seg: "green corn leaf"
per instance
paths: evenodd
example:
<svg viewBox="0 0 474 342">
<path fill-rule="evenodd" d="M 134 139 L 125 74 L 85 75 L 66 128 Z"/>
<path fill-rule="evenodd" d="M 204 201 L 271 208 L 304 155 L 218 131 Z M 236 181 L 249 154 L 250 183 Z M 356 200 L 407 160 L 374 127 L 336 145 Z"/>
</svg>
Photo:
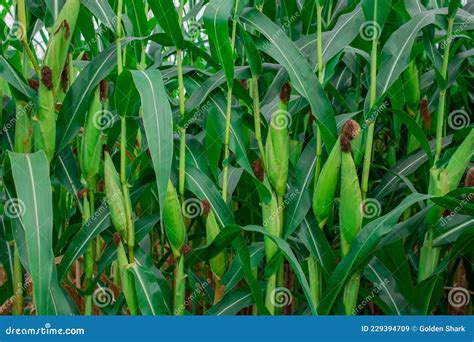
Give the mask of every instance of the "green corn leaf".
<svg viewBox="0 0 474 342">
<path fill-rule="evenodd" d="M 150 315 L 154 316 L 158 315 L 169 314 L 166 310 L 166 304 L 154 273 L 143 265 L 138 265 L 138 263 L 131 265 L 130 270 L 133 273 L 135 281 L 135 286 L 137 293 L 139 308 L 143 315 Z"/>
<path fill-rule="evenodd" d="M 320 314 L 328 314 L 333 306 L 335 301 L 354 270 L 358 267 L 374 252 L 375 248 L 379 243 L 382 237 L 387 234 L 403 212 L 409 207 L 418 201 L 430 198 L 430 196 L 417 194 L 414 194 L 407 197 L 393 210 L 389 213 L 372 221 L 361 230 L 353 243 L 349 252 L 338 265 L 328 281 L 327 288 L 323 295 L 319 309 Z"/>
<path fill-rule="evenodd" d="M 112 71 L 116 64 L 116 54 L 117 46 L 114 44 L 105 50 L 84 68 L 72 85 L 63 102 L 57 120 L 56 151 L 59 152 L 76 136 L 84 122 L 86 113 L 88 108 L 89 100 L 90 96 L 97 85 Z"/>
<path fill-rule="evenodd" d="M 292 86 L 309 102 L 313 113 L 317 119 L 317 123 L 321 130 L 322 136 L 327 148 L 331 149 L 336 140 L 337 135 L 335 119 L 332 107 L 317 78 L 312 71 L 311 67 L 298 50 L 292 41 L 284 34 L 282 34 L 281 29 L 268 18 L 257 10 L 249 9 L 243 12 L 240 18 L 243 23 L 255 29 L 263 34 L 269 41 L 265 46 L 265 52 L 270 53 L 287 71 L 292 82 Z"/>
<path fill-rule="evenodd" d="M 168 182 L 170 177 L 173 151 L 173 129 L 171 109 L 164 86 L 162 77 L 159 70 L 153 70 L 151 71 L 131 71 L 133 78 L 141 98 L 143 109 L 143 121 L 147 139 L 150 143 L 149 147 L 151 154 L 157 182 L 159 196 L 161 215 L 162 215 L 164 206 Z"/>
<path fill-rule="evenodd" d="M 154 15 L 162 29 L 170 36 L 174 44 L 178 48 L 182 48 L 184 41 L 181 28 L 179 24 L 178 18 L 178 14 L 172 0 L 147 0 L 148 3 Z"/>
<path fill-rule="evenodd" d="M 21 218 L 25 231 L 25 245 L 29 268 L 33 282 L 34 296 L 38 316 L 47 314 L 50 301 L 49 290 L 53 272 L 54 258 L 52 246 L 53 226 L 53 213 L 51 189 L 47 159 L 44 152 L 39 152 L 32 154 L 18 154 L 10 152 L 9 156 L 12 164 L 12 170 L 18 199 L 18 211 L 22 213 Z"/>
<path fill-rule="evenodd" d="M 233 53 L 229 36 L 229 31 L 228 22 L 232 15 L 234 7 L 234 0 L 211 0 L 208 4 L 204 13 L 203 19 L 210 41 L 212 50 L 214 50 L 225 72 L 228 87 L 232 88 L 234 77 L 234 60 Z"/>
<path fill-rule="evenodd" d="M 82 0 L 82 4 L 103 24 L 109 29 L 116 34 L 117 23 L 116 22 L 116 16 L 114 12 L 109 3 L 105 1 L 95 0 Z"/>
</svg>

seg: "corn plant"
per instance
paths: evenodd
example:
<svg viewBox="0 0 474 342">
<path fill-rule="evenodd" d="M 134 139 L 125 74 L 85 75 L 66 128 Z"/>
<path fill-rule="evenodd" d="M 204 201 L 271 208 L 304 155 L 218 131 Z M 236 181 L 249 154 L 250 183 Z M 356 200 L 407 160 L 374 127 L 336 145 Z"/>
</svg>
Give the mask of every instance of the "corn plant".
<svg viewBox="0 0 474 342">
<path fill-rule="evenodd" d="M 0 164 L 0 314 L 23 315 L 390 315 L 473 314 L 474 208 L 473 50 L 474 3 L 457 0 L 357 0 L 101 0 L 3 0 L 0 6 L 0 94 L 2 98 Z"/>
</svg>

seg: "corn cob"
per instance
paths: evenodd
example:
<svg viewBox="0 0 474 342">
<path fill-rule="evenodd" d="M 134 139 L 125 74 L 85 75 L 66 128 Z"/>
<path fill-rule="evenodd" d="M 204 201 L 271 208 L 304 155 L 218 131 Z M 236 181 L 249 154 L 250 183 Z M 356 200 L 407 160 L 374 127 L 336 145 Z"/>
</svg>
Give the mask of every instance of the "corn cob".
<svg viewBox="0 0 474 342">
<path fill-rule="evenodd" d="M 288 112 L 288 103 L 290 96 L 291 89 L 289 84 L 285 84 L 282 88 L 280 94 L 280 99 L 277 110 L 272 117 L 270 126 L 266 142 L 266 151 L 265 155 L 266 159 L 265 165 L 268 178 L 278 197 L 281 197 L 285 194 L 288 175 L 289 151 L 288 125 L 289 121 Z"/>
<path fill-rule="evenodd" d="M 408 64 L 407 69 L 403 73 L 404 80 L 405 100 L 411 116 L 414 116 L 418 110 L 420 102 L 420 85 L 417 66 L 415 59 Z"/>
<path fill-rule="evenodd" d="M 424 243 L 420 250 L 418 281 L 420 282 L 428 278 L 433 272 L 437 265 L 439 257 L 440 249 L 431 245 L 434 237 L 434 227 L 443 214 L 444 208 L 435 205 L 429 209 L 427 216 L 427 223 L 428 227 L 425 237 Z M 449 184 L 448 173 L 444 170 L 433 167 L 430 171 L 430 182 L 428 192 L 428 194 L 438 196 L 444 195 L 448 192 Z M 428 204 L 432 204 L 434 203 L 428 200 Z"/>
<path fill-rule="evenodd" d="M 176 259 L 178 259 L 181 255 L 181 250 L 184 244 L 185 238 L 186 230 L 183 219 L 181 207 L 176 190 L 171 181 L 169 181 L 167 191 L 164 207 L 163 214 L 163 220 L 166 232 L 167 237 L 171 248 Z"/>
<path fill-rule="evenodd" d="M 339 143 L 334 145 L 334 146 L 327 160 L 322 169 L 319 177 L 317 181 L 313 195 L 313 211 L 321 228 L 325 223 L 332 209 L 337 187 L 339 182 L 341 165 L 341 147 Z"/>
<path fill-rule="evenodd" d="M 105 156 L 104 167 L 105 190 L 111 216 L 112 222 L 117 232 L 124 237 L 126 237 L 127 221 L 125 206 L 125 200 L 121 188 L 119 176 L 115 168 L 112 160 L 109 154 L 107 152 Z"/>
<path fill-rule="evenodd" d="M 100 162 L 102 151 L 102 146 L 100 142 L 101 136 L 101 131 L 97 123 L 100 119 L 102 107 L 101 100 L 100 102 L 99 88 L 96 88 L 91 98 L 88 111 L 82 139 L 81 151 L 81 166 L 82 172 L 86 179 L 87 184 L 90 186 L 95 183 L 94 181 L 99 174 Z"/>
<path fill-rule="evenodd" d="M 351 153 L 350 146 L 350 142 L 345 141 L 344 135 L 341 135 L 341 142 L 342 157 L 341 162 L 341 186 L 340 211 L 340 222 L 341 244 L 342 254 L 346 256 L 354 239 L 362 226 L 362 201 L 361 194 L 357 172 Z"/>
<path fill-rule="evenodd" d="M 135 288 L 133 276 L 127 269 L 128 265 L 128 261 L 127 256 L 123 244 L 120 240 L 117 246 L 117 259 L 119 272 L 120 276 L 120 280 L 125 298 L 130 311 L 130 315 L 137 315 L 138 311 L 138 300 L 137 300 Z"/>
<path fill-rule="evenodd" d="M 357 174 L 357 170 L 351 154 L 351 142 L 359 134 L 359 126 L 355 121 L 349 120 L 344 126 L 340 137 L 341 159 L 341 189 L 339 213 L 341 244 L 341 250 L 343 258 L 348 253 L 354 240 L 362 226 L 362 204 L 363 206 L 361 191 Z M 346 315 L 350 315 L 355 307 L 358 295 L 360 282 L 360 270 L 356 270 L 349 280 L 345 287 L 343 297 L 343 301 Z"/>
<path fill-rule="evenodd" d="M 226 268 L 226 256 L 225 252 L 222 252 L 210 260 L 211 269 L 215 276 L 220 279 L 224 275 Z M 220 229 L 214 214 L 211 209 L 206 219 L 206 225 L 207 243 L 210 244 L 216 237 L 219 233 Z"/>
<path fill-rule="evenodd" d="M 34 127 L 35 150 L 44 150 L 50 162 L 53 157 L 55 148 L 56 129 L 55 95 L 59 89 L 61 76 L 67 56 L 72 33 L 75 27 L 80 8 L 80 0 L 68 0 L 64 5 L 51 31 L 50 38 L 43 62 L 43 66 L 41 70 L 41 80 L 38 93 L 38 113 Z"/>
<path fill-rule="evenodd" d="M 448 183 L 448 190 L 451 191 L 455 189 L 458 185 L 468 166 L 474 150 L 474 129 L 472 129 L 468 135 L 457 149 L 450 159 L 446 167 L 446 171 L 449 177 Z"/>
</svg>

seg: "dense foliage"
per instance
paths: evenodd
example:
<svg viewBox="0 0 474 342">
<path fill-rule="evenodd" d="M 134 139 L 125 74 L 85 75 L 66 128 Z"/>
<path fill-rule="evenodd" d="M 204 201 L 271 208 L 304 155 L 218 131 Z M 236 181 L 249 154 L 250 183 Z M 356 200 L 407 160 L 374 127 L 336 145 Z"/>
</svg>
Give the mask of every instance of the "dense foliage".
<svg viewBox="0 0 474 342">
<path fill-rule="evenodd" d="M 473 56 L 474 3 L 453 0 L 15 0 L 1 0 L 0 92 L 2 99 L 0 165 L 0 205 L 2 216 L 0 235 L 0 314 L 53 315 L 183 315 L 187 314 L 322 315 L 472 314 L 472 296 L 474 288 L 474 170 L 472 166 L 474 131 L 471 123 L 474 97 L 472 60 Z"/>
</svg>

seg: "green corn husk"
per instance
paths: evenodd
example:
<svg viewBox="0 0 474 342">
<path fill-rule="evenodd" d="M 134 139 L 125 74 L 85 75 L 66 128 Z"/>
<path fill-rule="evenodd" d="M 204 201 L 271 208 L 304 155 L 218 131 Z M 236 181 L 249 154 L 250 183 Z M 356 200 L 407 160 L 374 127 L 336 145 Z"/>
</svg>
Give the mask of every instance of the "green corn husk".
<svg viewBox="0 0 474 342">
<path fill-rule="evenodd" d="M 361 270 L 356 270 L 351 276 L 344 289 L 343 296 L 344 309 L 346 315 L 353 315 L 355 309 L 357 305 L 357 300 L 360 286 Z"/>
<path fill-rule="evenodd" d="M 362 204 L 363 206 L 361 191 L 356 167 L 351 154 L 351 138 L 343 133 L 340 138 L 341 150 L 341 189 L 339 213 L 341 251 L 343 257 L 348 254 L 352 244 L 362 226 L 363 215 Z M 351 315 L 356 307 L 360 283 L 360 270 L 356 270 L 344 289 L 343 302 L 346 314 Z"/>
<path fill-rule="evenodd" d="M 279 197 L 283 196 L 286 190 L 288 174 L 289 154 L 289 149 L 288 124 L 289 120 L 288 113 L 289 85 L 285 85 L 282 90 L 277 109 L 272 118 L 267 137 L 266 144 L 266 163 L 265 161 L 266 171 L 270 183 Z"/>
<path fill-rule="evenodd" d="M 34 142 L 35 150 L 44 150 L 50 162 L 53 158 L 55 150 L 56 128 L 55 95 L 59 91 L 61 74 L 67 57 L 71 37 L 75 27 L 80 8 L 80 0 L 68 0 L 64 5 L 51 31 L 50 38 L 43 62 L 42 73 L 38 91 L 38 111 L 36 120 L 34 123 Z"/>
<path fill-rule="evenodd" d="M 226 270 L 227 261 L 227 257 L 225 252 L 220 252 L 219 254 L 210 260 L 210 264 L 211 270 L 215 276 L 221 279 L 224 274 Z M 219 233 L 220 229 L 214 214 L 211 209 L 206 219 L 206 227 L 207 243 L 210 244 L 216 237 Z"/>
<path fill-rule="evenodd" d="M 67 0 L 60 12 L 53 27 L 51 28 L 50 38 L 43 62 L 43 66 L 48 66 L 52 72 L 52 81 L 54 88 L 56 94 L 59 89 L 61 74 L 65 64 L 72 35 L 74 31 L 79 13 L 81 1 L 79 0 Z"/>
<path fill-rule="evenodd" d="M 53 93 L 49 90 L 40 82 L 38 100 L 38 107 L 37 116 L 33 118 L 34 145 L 35 151 L 44 150 L 47 156 L 49 161 L 51 161 L 53 157 L 55 149 L 56 122 L 55 103 Z"/>
<path fill-rule="evenodd" d="M 404 82 L 405 98 L 406 103 L 409 109 L 410 115 L 415 115 L 419 107 L 420 101 L 420 85 L 418 71 L 415 59 L 408 64 L 407 69 L 403 73 Z"/>
<path fill-rule="evenodd" d="M 339 143 L 336 143 L 328 157 L 328 158 L 322 169 L 314 190 L 313 197 L 313 210 L 320 226 L 324 225 L 331 211 L 340 177 L 341 161 L 341 148 Z"/>
<path fill-rule="evenodd" d="M 429 209 L 427 216 L 427 221 L 428 229 L 426 234 L 424 243 L 420 250 L 418 277 L 418 281 L 420 282 L 428 278 L 433 272 L 437 266 L 439 258 L 440 250 L 438 247 L 433 247 L 432 244 L 434 231 L 433 231 L 436 224 L 442 216 L 444 209 L 439 206 L 435 205 Z M 428 192 L 429 195 L 442 196 L 448 192 L 449 186 L 449 179 L 447 171 L 433 167 L 430 171 L 430 182 Z M 428 201 L 429 206 L 434 202 Z"/>
<path fill-rule="evenodd" d="M 117 246 L 117 259 L 121 286 L 131 315 L 137 315 L 138 311 L 138 301 L 136 295 L 135 287 L 134 283 L 133 274 L 127 270 L 128 262 L 127 256 L 122 242 L 120 241 Z"/>
<path fill-rule="evenodd" d="M 170 246 L 176 259 L 178 259 L 181 255 L 181 250 L 185 241 L 186 230 L 183 219 L 181 207 L 176 190 L 171 181 L 169 180 L 163 213 L 163 221 Z"/>
<path fill-rule="evenodd" d="M 127 221 L 124 197 L 121 188 L 121 182 L 110 155 L 106 152 L 104 163 L 105 190 L 106 194 L 112 221 L 116 231 L 120 233 L 122 237 L 126 237 Z"/>
<path fill-rule="evenodd" d="M 91 97 L 82 139 L 81 151 L 81 169 L 84 176 L 86 178 L 87 184 L 92 184 L 94 180 L 99 174 L 101 154 L 102 154 L 102 146 L 100 142 L 101 138 L 101 132 L 96 123 L 101 119 L 96 117 L 98 113 L 102 110 L 102 105 L 100 99 L 100 92 L 98 86 Z"/>
<path fill-rule="evenodd" d="M 17 104 L 17 110 L 15 128 L 15 151 L 18 153 L 30 153 L 32 150 L 33 142 L 32 144 L 33 130 L 31 120 L 29 114 L 29 105 L 23 101 L 19 101 Z"/>
<path fill-rule="evenodd" d="M 358 233 L 362 225 L 362 200 L 360 186 L 356 168 L 350 152 L 342 152 L 341 167 L 341 181 L 340 212 L 340 222 L 341 244 L 342 254 L 346 256 L 354 239 Z"/>
<path fill-rule="evenodd" d="M 474 150 L 474 129 L 472 129 L 469 134 L 462 143 L 457 149 L 450 159 L 446 167 L 446 171 L 449 177 L 448 183 L 448 191 L 451 191 L 457 188 L 463 176 L 473 154 Z"/>
</svg>

